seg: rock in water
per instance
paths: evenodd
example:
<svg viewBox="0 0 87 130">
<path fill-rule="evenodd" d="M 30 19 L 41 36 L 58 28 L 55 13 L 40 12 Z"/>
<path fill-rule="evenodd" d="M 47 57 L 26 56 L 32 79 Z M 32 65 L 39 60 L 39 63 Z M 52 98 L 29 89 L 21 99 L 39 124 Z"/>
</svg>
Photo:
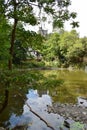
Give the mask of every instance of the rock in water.
<svg viewBox="0 0 87 130">
<path fill-rule="evenodd" d="M 64 121 L 64 126 L 66 126 L 68 128 L 72 127 L 70 126 L 75 122 L 72 120 L 68 119 Z"/>
<path fill-rule="evenodd" d="M 87 98 L 79 97 L 77 98 L 78 102 L 78 105 L 81 106 L 87 107 Z"/>
</svg>

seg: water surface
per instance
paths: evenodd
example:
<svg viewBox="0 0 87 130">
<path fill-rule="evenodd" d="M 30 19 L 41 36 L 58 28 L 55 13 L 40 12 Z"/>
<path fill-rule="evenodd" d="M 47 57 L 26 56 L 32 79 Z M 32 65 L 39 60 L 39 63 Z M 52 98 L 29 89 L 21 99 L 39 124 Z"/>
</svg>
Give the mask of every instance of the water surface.
<svg viewBox="0 0 87 130">
<path fill-rule="evenodd" d="M 3 126 L 7 128 L 13 128 L 17 126 L 23 126 L 28 130 L 33 130 L 37 129 L 44 130 L 50 130 L 43 121 L 42 121 L 30 111 L 29 107 L 26 104 L 26 102 L 31 106 L 32 110 L 39 114 L 39 115 L 49 123 L 56 129 L 54 130 L 59 130 L 59 128 L 62 124 L 64 120 L 64 118 L 59 115 L 51 113 L 52 114 L 47 113 L 47 105 L 52 105 L 53 102 L 68 103 L 73 103 L 73 104 L 77 103 L 77 99 L 79 96 L 83 97 L 87 97 L 87 73 L 86 73 L 83 71 L 78 71 L 58 70 L 43 70 L 39 71 L 40 70 L 34 72 L 38 74 L 38 71 L 45 76 L 44 80 L 41 79 L 41 80 L 37 82 L 40 84 L 38 88 L 38 85 L 34 87 L 35 86 L 27 87 L 25 85 L 25 89 L 19 86 L 19 88 L 15 86 L 15 89 L 7 90 L 1 86 L 0 93 L 0 126 Z"/>
</svg>

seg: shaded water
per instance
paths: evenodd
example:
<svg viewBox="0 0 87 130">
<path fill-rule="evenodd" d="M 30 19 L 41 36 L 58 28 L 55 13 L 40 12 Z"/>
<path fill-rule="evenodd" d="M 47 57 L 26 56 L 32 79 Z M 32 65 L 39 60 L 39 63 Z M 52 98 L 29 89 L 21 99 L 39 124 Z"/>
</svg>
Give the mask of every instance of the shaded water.
<svg viewBox="0 0 87 130">
<path fill-rule="evenodd" d="M 53 102 L 67 103 L 71 103 L 75 104 L 77 101 L 77 97 L 81 96 L 83 97 L 87 97 L 87 73 L 86 73 L 83 71 L 77 71 L 59 70 L 45 70 L 40 72 L 43 74 L 44 74 L 45 77 L 49 78 L 49 82 L 44 81 L 46 86 L 40 86 L 40 88 L 36 87 L 31 89 L 30 87 L 25 87 L 25 89 L 20 88 L 22 87 L 16 88 L 16 86 L 15 85 L 15 90 L 10 90 L 0 89 L 0 126 L 4 126 L 7 128 L 13 128 L 16 126 L 24 126 L 25 129 L 30 130 L 40 129 L 41 130 L 50 130 L 43 121 L 42 121 L 30 111 L 29 107 L 26 105 L 26 101 L 31 107 L 33 111 L 34 110 L 37 113 L 52 126 L 56 129 L 54 130 L 59 130 L 59 128 L 62 124 L 64 120 L 62 116 L 61 118 L 59 115 L 51 113 L 52 114 L 48 114 L 47 111 L 47 105 L 52 105 Z M 62 81 L 62 84 L 58 84 L 57 81 L 58 80 Z M 52 82 L 53 79 L 53 82 L 49 83 L 50 81 L 50 77 Z M 23 129 L 21 128 L 20 128 L 21 130 Z"/>
</svg>

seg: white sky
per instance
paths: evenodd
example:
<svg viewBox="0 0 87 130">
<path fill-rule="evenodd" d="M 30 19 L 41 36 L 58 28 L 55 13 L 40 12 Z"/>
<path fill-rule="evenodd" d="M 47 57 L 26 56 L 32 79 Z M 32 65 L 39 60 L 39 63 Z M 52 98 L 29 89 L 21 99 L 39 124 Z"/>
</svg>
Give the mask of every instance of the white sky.
<svg viewBox="0 0 87 130">
<path fill-rule="evenodd" d="M 72 5 L 70 6 L 70 10 L 73 11 L 77 12 L 77 19 L 75 20 L 78 20 L 80 25 L 80 26 L 77 30 L 76 28 L 77 32 L 81 35 L 79 36 L 82 37 L 87 36 L 87 19 L 86 15 L 87 11 L 87 0 L 70 0 L 72 1 Z M 66 30 L 70 31 L 71 27 L 70 29 L 70 26 L 66 25 Z"/>
</svg>

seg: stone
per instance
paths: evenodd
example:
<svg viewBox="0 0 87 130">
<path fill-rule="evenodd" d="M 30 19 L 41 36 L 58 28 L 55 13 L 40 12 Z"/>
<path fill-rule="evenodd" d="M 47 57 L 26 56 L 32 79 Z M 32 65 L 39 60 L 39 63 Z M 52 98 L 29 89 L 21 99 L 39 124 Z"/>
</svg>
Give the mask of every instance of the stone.
<svg viewBox="0 0 87 130">
<path fill-rule="evenodd" d="M 87 130 L 87 125 L 85 125 L 84 128 L 84 130 Z"/>
<path fill-rule="evenodd" d="M 68 127 L 69 129 L 71 126 L 74 122 L 73 120 L 67 119 L 68 120 L 64 120 L 64 126 Z"/>
<path fill-rule="evenodd" d="M 77 121 L 84 124 L 87 124 L 87 108 L 85 107 L 80 106 L 76 105 L 71 106 L 73 105 L 71 104 L 67 104 L 65 105 L 60 103 L 56 103 L 52 105 L 52 109 L 53 110 L 49 111 L 54 113 L 54 111 L 61 116 L 62 116 L 66 119 L 72 118 L 72 120 L 76 121 L 77 123 Z"/>
<path fill-rule="evenodd" d="M 81 97 L 79 97 L 77 98 L 78 102 L 79 107 L 80 106 L 87 107 L 87 98 Z"/>
</svg>

